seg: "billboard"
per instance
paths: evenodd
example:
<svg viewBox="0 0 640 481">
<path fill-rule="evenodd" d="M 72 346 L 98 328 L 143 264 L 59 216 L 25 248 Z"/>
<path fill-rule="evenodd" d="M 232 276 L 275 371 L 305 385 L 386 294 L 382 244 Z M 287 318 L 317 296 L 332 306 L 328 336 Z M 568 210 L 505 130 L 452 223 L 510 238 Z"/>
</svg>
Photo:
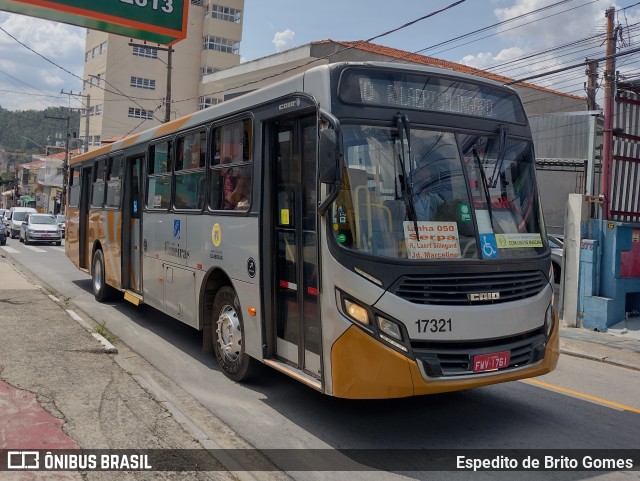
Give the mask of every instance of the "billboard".
<svg viewBox="0 0 640 481">
<path fill-rule="evenodd" d="M 170 45 L 186 37 L 189 0 L 102 0 L 98 1 L 86 0 L 0 0 L 0 10 L 32 16 L 84 27 L 162 44 Z"/>
</svg>

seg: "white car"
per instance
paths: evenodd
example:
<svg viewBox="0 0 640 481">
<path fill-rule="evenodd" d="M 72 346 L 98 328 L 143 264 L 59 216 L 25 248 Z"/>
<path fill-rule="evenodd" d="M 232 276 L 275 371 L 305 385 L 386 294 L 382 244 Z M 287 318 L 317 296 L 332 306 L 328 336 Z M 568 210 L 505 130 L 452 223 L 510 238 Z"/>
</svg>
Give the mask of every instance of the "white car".
<svg viewBox="0 0 640 481">
<path fill-rule="evenodd" d="M 20 241 L 27 245 L 33 242 L 55 242 L 56 245 L 61 245 L 62 233 L 55 216 L 47 214 L 28 213 L 21 225 L 20 232 Z"/>
<path fill-rule="evenodd" d="M 36 209 L 28 207 L 11 207 L 8 213 L 9 214 L 5 213 L 5 222 L 7 226 L 7 232 L 8 236 L 12 238 L 19 237 L 21 229 L 21 225 L 25 217 L 29 213 L 37 213 Z"/>
</svg>

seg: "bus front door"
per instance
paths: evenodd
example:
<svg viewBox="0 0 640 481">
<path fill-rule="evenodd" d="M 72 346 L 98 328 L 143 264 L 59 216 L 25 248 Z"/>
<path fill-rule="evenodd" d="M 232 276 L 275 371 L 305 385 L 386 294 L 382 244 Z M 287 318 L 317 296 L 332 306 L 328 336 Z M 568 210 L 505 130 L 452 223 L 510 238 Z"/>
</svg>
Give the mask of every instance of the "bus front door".
<svg viewBox="0 0 640 481">
<path fill-rule="evenodd" d="M 321 379 L 321 337 L 320 326 L 317 233 L 316 122 L 315 115 L 296 119 L 279 121 L 273 125 L 272 136 L 274 203 L 273 214 L 275 258 L 274 265 L 275 318 L 276 358 L 316 378 Z"/>
<path fill-rule="evenodd" d="M 142 294 L 141 277 L 141 250 L 140 246 L 141 232 L 141 212 L 142 208 L 141 201 L 142 178 L 141 171 L 144 156 L 127 157 L 125 164 L 123 212 L 122 245 L 122 284 L 124 288 Z"/>
</svg>

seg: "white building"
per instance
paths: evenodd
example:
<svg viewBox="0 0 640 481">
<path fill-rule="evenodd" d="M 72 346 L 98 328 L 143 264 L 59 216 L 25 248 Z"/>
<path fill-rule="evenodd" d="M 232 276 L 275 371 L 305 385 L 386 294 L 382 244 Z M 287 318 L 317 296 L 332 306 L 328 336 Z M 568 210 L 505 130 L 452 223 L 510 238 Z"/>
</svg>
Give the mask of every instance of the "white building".
<svg viewBox="0 0 640 481">
<path fill-rule="evenodd" d="M 167 89 L 168 53 L 165 47 L 99 31 L 88 30 L 85 47 L 84 83 L 82 92 L 85 114 L 81 120 L 80 137 L 88 140 L 89 149 L 98 147 L 101 141 L 145 130 L 165 121 Z M 187 37 L 173 46 L 172 61 L 170 119 L 176 118 L 217 103 L 221 99 L 202 83 L 203 76 L 239 64 L 244 0 L 190 0 Z"/>
</svg>

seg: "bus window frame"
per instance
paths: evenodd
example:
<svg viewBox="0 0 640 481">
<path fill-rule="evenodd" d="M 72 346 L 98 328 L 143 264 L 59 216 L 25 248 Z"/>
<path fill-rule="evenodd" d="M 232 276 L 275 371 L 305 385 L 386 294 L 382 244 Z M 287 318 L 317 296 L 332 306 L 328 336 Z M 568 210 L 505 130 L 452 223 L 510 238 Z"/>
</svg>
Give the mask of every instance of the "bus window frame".
<svg viewBox="0 0 640 481">
<path fill-rule="evenodd" d="M 90 167 L 92 170 L 91 176 L 92 176 L 91 192 L 89 206 L 90 209 L 103 209 L 105 205 L 106 191 L 106 183 L 105 178 L 106 176 L 108 156 L 102 156 L 95 159 Z M 97 184 L 103 185 L 102 200 L 100 204 L 94 204 L 94 194 L 95 188 Z M 102 178 L 98 180 L 98 175 L 97 175 L 99 171 L 98 166 L 101 162 L 104 162 L 104 166 L 102 170 Z"/>
<path fill-rule="evenodd" d="M 171 206 L 171 211 L 188 214 L 196 214 L 204 212 L 207 208 L 208 197 L 209 193 L 209 177 L 207 167 L 210 161 L 210 156 L 211 146 L 210 137 L 211 125 L 202 124 L 186 131 L 176 134 L 173 138 L 174 159 L 172 163 L 172 183 L 171 187 L 172 191 Z M 178 175 L 188 175 L 201 172 L 204 173 L 205 199 L 201 208 L 184 208 L 176 206 L 177 194 L 177 179 Z M 177 171 L 178 160 L 180 153 L 178 147 L 180 140 L 192 135 L 204 132 L 206 150 L 204 154 L 204 163 L 203 167 L 193 168 L 183 168 Z"/>
<path fill-rule="evenodd" d="M 68 203 L 68 207 L 76 209 L 80 206 L 80 191 L 82 186 L 81 175 L 82 165 L 78 164 L 69 168 L 69 174 Z M 74 173 L 76 170 L 78 173 L 78 182 L 74 184 Z M 72 204 L 72 195 L 77 192 L 76 202 Z"/>
<path fill-rule="evenodd" d="M 122 184 L 125 162 L 125 156 L 123 151 L 119 151 L 109 155 L 107 162 L 105 173 L 105 199 L 103 208 L 106 210 L 120 211 L 122 204 Z M 117 182 L 119 185 L 120 194 L 119 195 L 118 205 L 109 205 L 107 202 L 109 189 L 111 184 L 115 184 L 116 181 L 111 180 L 111 177 L 113 165 L 113 160 L 119 157 L 121 161 L 120 166 L 120 173 Z"/>
<path fill-rule="evenodd" d="M 173 192 L 173 173 L 175 161 L 175 135 L 174 135 L 150 141 L 146 150 L 144 170 L 145 175 L 144 190 L 144 211 L 155 212 L 168 212 L 172 209 L 174 193 Z M 169 177 L 169 186 L 170 190 L 169 195 L 169 204 L 165 207 L 149 207 L 148 203 L 149 187 L 149 183 L 151 179 L 165 178 Z M 155 160 L 150 153 L 154 147 L 163 143 L 169 143 L 169 149 L 167 150 L 171 155 L 171 168 L 164 172 L 149 174 L 149 166 L 151 162 L 155 162 Z"/>
<path fill-rule="evenodd" d="M 209 189 L 206 203 L 208 212 L 217 215 L 226 215 L 245 216 L 251 213 L 253 205 L 254 195 L 255 161 L 255 120 L 253 115 L 248 112 L 244 112 L 239 115 L 230 118 L 222 119 L 210 125 L 209 160 L 208 158 L 207 167 L 209 182 Z M 250 176 L 248 193 L 249 203 L 246 209 L 234 209 L 216 208 L 212 207 L 212 197 L 215 187 L 213 184 L 215 172 L 231 168 L 236 168 L 249 169 Z M 248 144 L 250 155 L 250 160 L 244 160 L 244 147 L 245 143 L 243 141 L 243 153 L 241 161 L 233 161 L 227 164 L 222 164 L 220 160 L 216 163 L 216 139 L 215 137 L 217 129 L 239 122 L 243 123 L 243 131 L 244 131 L 244 121 L 248 121 L 251 129 L 250 133 L 251 138 Z"/>
</svg>

